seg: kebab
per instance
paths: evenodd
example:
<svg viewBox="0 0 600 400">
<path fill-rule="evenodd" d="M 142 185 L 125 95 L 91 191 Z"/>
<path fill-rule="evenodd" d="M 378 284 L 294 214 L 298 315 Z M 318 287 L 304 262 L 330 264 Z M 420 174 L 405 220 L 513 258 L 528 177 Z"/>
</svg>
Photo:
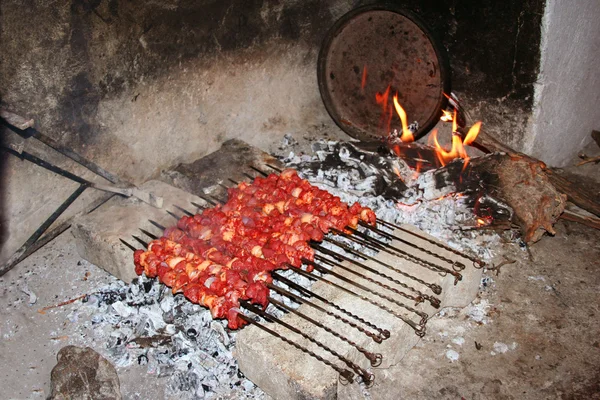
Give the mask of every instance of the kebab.
<svg viewBox="0 0 600 400">
<path fill-rule="evenodd" d="M 264 282 L 271 282 L 270 271 L 280 268 L 287 268 L 288 263 L 300 267 L 303 258 L 312 260 L 315 254 L 308 244 L 309 240 L 321 240 L 332 228 L 343 229 L 347 226 L 356 227 L 359 219 L 374 225 L 375 215 L 371 210 L 356 203 L 350 208 L 339 199 L 301 179 L 294 170 L 286 170 L 279 176 L 273 174 L 265 178 L 256 178 L 253 184 L 242 183 L 229 191 L 229 200 L 225 205 L 206 210 L 192 217 L 182 217 L 175 228 L 168 229 L 162 238 L 149 244 L 147 251 L 137 250 L 134 256 L 136 273 L 158 278 L 175 292 L 182 291 L 189 300 L 209 308 L 214 318 L 227 318 L 231 329 L 235 329 L 242 325 L 243 320 L 237 317 L 240 298 L 266 307 L 268 291 Z"/>
</svg>

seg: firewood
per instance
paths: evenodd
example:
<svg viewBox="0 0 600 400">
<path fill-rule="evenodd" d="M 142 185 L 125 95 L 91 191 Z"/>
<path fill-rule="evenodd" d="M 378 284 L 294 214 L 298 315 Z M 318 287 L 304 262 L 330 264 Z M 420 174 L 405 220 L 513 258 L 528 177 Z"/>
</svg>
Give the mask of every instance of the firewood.
<svg viewBox="0 0 600 400">
<path fill-rule="evenodd" d="M 476 140 L 475 143 L 478 148 L 489 153 L 499 152 L 503 152 L 536 161 L 542 165 L 542 170 L 547 176 L 551 183 L 562 193 L 567 195 L 568 200 L 575 204 L 579 207 L 600 217 L 600 203 L 592 197 L 593 196 L 579 185 L 572 182 L 572 180 L 567 178 L 557 169 L 547 166 L 540 161 L 532 157 L 516 151 L 493 138 L 482 130 Z"/>
</svg>

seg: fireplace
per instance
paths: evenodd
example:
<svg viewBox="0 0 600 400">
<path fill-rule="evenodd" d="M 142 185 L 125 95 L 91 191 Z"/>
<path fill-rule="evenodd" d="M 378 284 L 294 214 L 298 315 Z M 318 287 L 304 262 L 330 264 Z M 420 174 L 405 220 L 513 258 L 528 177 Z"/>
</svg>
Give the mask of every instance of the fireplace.
<svg viewBox="0 0 600 400">
<path fill-rule="evenodd" d="M 235 397 L 316 398 L 384 397 L 396 380 L 387 373 L 443 335 L 438 318 L 459 314 L 479 324 L 492 314 L 483 294 L 501 268 L 519 258 L 505 248 L 524 249 L 548 233 L 556 234 L 559 216 L 598 226 L 596 192 L 576 186 L 558 170 L 592 140 L 595 117 L 587 106 L 558 108 L 556 93 L 563 93 L 575 104 L 593 104 L 595 79 L 573 96 L 568 84 L 556 68 L 582 78 L 594 60 L 583 37 L 568 62 L 560 57 L 564 43 L 555 33 L 579 25 L 593 29 L 589 19 L 600 11 L 591 1 L 576 12 L 549 0 L 504 3 L 407 1 L 395 4 L 355 1 L 177 2 L 137 5 L 112 0 L 35 5 L 27 9 L 16 3 L 2 4 L 2 127 L 3 131 L 2 260 L 3 285 L 12 285 L 43 318 L 56 314 L 70 323 L 51 330 L 52 345 L 69 344 L 93 347 L 117 369 L 124 397 L 141 396 Z M 132 252 L 146 250 L 178 221 L 225 203 L 235 187 L 282 174 L 291 167 L 313 186 L 336 196 L 345 204 L 360 203 L 376 212 L 375 222 L 335 227 L 335 235 L 311 242 L 315 259 L 274 273 L 267 283 L 269 308 L 251 296 L 236 303 L 245 327 L 239 331 L 199 305 L 202 301 L 184 293 L 185 282 L 154 277 L 148 270 L 136 276 Z M 423 39 L 404 51 L 420 50 L 418 58 L 433 67 L 411 72 L 408 84 L 386 82 L 390 71 L 370 65 L 379 47 L 335 42 L 330 31 L 343 16 L 365 10 L 389 9 L 418 21 L 417 28 L 399 25 L 405 36 Z M 35 276 L 64 253 L 88 271 L 73 288 L 85 286 L 85 291 L 67 294 L 34 288 Z M 325 43 L 338 51 L 357 51 L 337 64 L 318 55 Z M 8 313 L 6 340 L 16 340 L 20 318 Z M 454 365 L 461 345 L 456 339 L 441 357 Z M 373 124 L 338 112 L 350 99 L 354 115 L 371 115 Z M 36 394 L 60 391 L 53 372 L 53 386 L 27 388 Z M 57 288 L 76 272 L 53 271 Z M 492 344 L 494 355 L 513 352 L 512 344 Z M 565 120 L 573 138 L 561 137 L 560 121 Z M 592 214 L 570 211 L 567 199 Z M 434 46 L 420 34 L 419 25 L 436 40 Z M 354 40 L 368 37 L 364 22 Z M 378 46 L 388 53 L 397 44 L 392 41 Z M 586 154 L 586 168 L 594 167 L 594 154 Z M 376 76 L 382 85 L 368 86 Z M 401 91 L 418 93 L 413 99 Z M 47 373 L 54 363 L 43 363 Z"/>
</svg>

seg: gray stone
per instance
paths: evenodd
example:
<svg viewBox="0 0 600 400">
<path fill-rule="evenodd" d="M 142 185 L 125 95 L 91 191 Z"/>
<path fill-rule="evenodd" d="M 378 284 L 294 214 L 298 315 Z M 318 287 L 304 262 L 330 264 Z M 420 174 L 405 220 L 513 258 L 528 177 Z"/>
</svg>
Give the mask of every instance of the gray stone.
<svg viewBox="0 0 600 400">
<path fill-rule="evenodd" d="M 78 252 L 86 260 L 104 269 L 116 277 L 128 283 L 136 277 L 133 264 L 132 251 L 119 240 L 122 239 L 138 248 L 143 247 L 131 237 L 135 235 L 147 242 L 152 240 L 139 230 L 144 229 L 158 236 L 163 233 L 148 221 L 153 220 L 166 227 L 174 225 L 177 221 L 165 211 L 169 210 L 179 216 L 184 214 L 174 206 L 182 207 L 191 212 L 196 212 L 198 208 L 190 204 L 193 202 L 200 205 L 206 205 L 206 201 L 162 182 L 154 180 L 143 184 L 139 187 L 164 198 L 164 206 L 160 209 L 153 207 L 136 199 L 129 198 L 115 197 L 93 212 L 75 219 L 72 226 L 71 232 L 75 239 Z"/>
<path fill-rule="evenodd" d="M 339 385 L 338 372 L 313 357 L 287 344 L 254 326 L 245 327 L 237 336 L 235 355 L 244 374 L 268 394 L 277 399 L 304 399 L 365 398 L 361 386 L 356 384 Z M 345 336 L 369 351 L 383 354 L 382 364 L 376 368 L 372 368 L 365 357 L 355 348 L 293 314 L 287 314 L 282 319 L 364 368 L 371 370 L 375 375 L 375 385 L 383 377 L 384 371 L 395 365 L 419 342 L 419 338 L 407 323 L 374 305 L 324 283 L 318 282 L 313 285 L 312 290 L 331 301 L 378 326 L 391 332 L 390 338 L 379 344 L 358 331 L 305 305 L 300 306 L 299 310 Z M 407 233 L 396 231 L 396 235 L 427 250 L 440 254 L 454 261 L 460 261 L 466 265 L 462 281 L 455 286 L 453 277 L 449 275 L 443 277 L 435 272 L 384 252 L 379 253 L 376 258 L 425 281 L 442 286 L 443 291 L 439 297 L 442 307 L 468 305 L 474 298 L 480 283 L 481 270 L 475 270 L 467 260 Z M 301 345 L 341 367 L 345 365 L 329 353 L 279 325 L 269 323 L 269 328 Z M 419 318 L 397 304 L 352 286 L 335 278 L 327 277 L 340 285 L 380 303 L 416 323 Z M 364 263 L 398 281 L 411 286 L 425 294 L 433 294 L 427 287 L 372 261 Z M 411 301 L 369 282 L 356 277 L 349 272 L 336 267 L 336 272 L 354 280 L 378 293 L 382 293 L 410 306 L 415 305 Z M 353 270 L 403 292 L 408 291 L 393 282 L 351 264 L 343 264 Z M 394 246 L 421 258 L 447 266 L 435 257 L 396 240 Z M 426 303 L 422 303 L 415 307 L 431 316 L 438 311 Z"/>
<path fill-rule="evenodd" d="M 115 369 L 106 359 L 89 347 L 83 348 L 75 346 L 66 346 L 61 349 L 57 356 L 58 363 L 51 371 L 51 389 L 50 400 L 121 400 L 121 396 L 119 379 Z"/>
</svg>

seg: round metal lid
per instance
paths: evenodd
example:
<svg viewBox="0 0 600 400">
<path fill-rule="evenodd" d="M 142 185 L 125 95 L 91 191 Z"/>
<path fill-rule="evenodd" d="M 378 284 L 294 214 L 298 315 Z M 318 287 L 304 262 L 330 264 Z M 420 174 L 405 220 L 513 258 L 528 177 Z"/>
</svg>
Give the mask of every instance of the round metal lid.
<svg viewBox="0 0 600 400">
<path fill-rule="evenodd" d="M 340 128 L 352 137 L 362 140 L 370 140 L 388 135 L 389 128 L 402 130 L 400 120 L 393 106 L 393 95 L 397 93 L 399 102 L 407 114 L 409 123 L 417 121 L 419 126 L 414 135 L 416 139 L 426 134 L 438 121 L 447 103 L 445 93 L 450 93 L 450 71 L 445 50 L 433 37 L 422 21 L 417 16 L 396 6 L 379 4 L 360 7 L 342 16 L 329 31 L 323 43 L 318 59 L 318 79 L 321 96 L 328 112 Z"/>
</svg>

